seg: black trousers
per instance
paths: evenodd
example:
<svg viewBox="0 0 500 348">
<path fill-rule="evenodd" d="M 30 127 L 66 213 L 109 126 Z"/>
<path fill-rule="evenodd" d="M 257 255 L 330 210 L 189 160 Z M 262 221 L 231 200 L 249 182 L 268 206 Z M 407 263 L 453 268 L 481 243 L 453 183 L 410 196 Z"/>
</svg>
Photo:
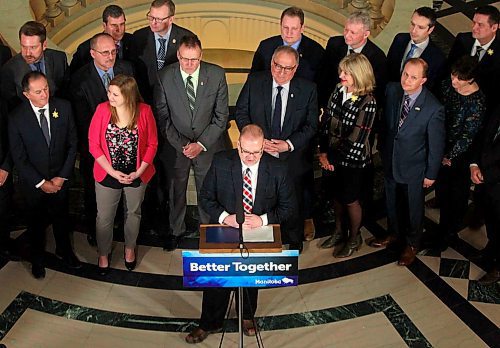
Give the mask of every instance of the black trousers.
<svg viewBox="0 0 500 348">
<path fill-rule="evenodd" d="M 4 247 L 3 243 L 9 239 L 9 233 L 10 221 L 9 221 L 11 209 L 13 189 L 12 191 L 12 181 L 10 173 L 9 176 L 5 183 L 0 187 L 0 248 Z"/>
<path fill-rule="evenodd" d="M 231 291 L 235 291 L 236 300 L 238 300 L 238 296 L 237 289 L 225 288 L 211 288 L 203 291 L 202 312 L 200 322 L 200 328 L 206 331 L 216 330 L 222 327 L 230 298 Z M 258 292 L 258 288 L 244 288 L 243 319 L 248 320 L 253 319 L 257 308 Z"/>
<path fill-rule="evenodd" d="M 87 151 L 81 149 L 80 156 L 80 164 L 79 169 L 82 177 L 82 181 L 84 193 L 84 210 L 85 218 L 84 223 L 86 228 L 88 232 L 95 237 L 96 222 L 97 210 L 95 188 L 95 180 L 93 174 L 94 159 L 92 155 Z"/>
<path fill-rule="evenodd" d="M 480 196 L 482 199 L 482 203 L 484 211 L 485 223 L 488 239 L 488 243 L 484 250 L 485 256 L 489 263 L 489 266 L 493 266 L 500 267 L 500 188 L 500 183 L 492 183 L 477 185 L 476 189 L 480 191 Z"/>
<path fill-rule="evenodd" d="M 467 211 L 471 183 L 469 165 L 464 161 L 453 161 L 452 166 L 443 166 L 440 170 L 438 178 L 436 182 L 436 195 L 440 205 L 440 224 L 439 222 L 440 231 L 439 238 L 441 243 L 447 243 L 449 239 L 461 230 L 463 226 L 464 217 Z"/>
<path fill-rule="evenodd" d="M 64 256 L 72 252 L 69 233 L 70 233 L 68 203 L 68 183 L 65 183 L 65 187 L 56 193 L 50 194 L 44 193 L 41 189 L 22 187 L 26 202 L 29 239 L 31 246 L 31 253 L 32 263 L 43 263 L 46 242 L 45 237 L 45 230 L 51 223 L 56 243 L 56 251 L 59 255 Z"/>
</svg>

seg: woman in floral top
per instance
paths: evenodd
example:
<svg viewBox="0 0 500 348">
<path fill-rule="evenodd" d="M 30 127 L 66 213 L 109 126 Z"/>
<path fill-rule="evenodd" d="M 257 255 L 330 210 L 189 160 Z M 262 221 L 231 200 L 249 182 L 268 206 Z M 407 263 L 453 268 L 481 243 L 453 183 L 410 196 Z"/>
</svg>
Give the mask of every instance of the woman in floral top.
<svg viewBox="0 0 500 348">
<path fill-rule="evenodd" d="M 444 250 L 448 247 L 450 238 L 456 238 L 456 234 L 461 230 L 464 216 L 467 210 L 470 186 L 470 173 L 469 169 L 471 145 L 483 122 L 486 108 L 485 97 L 476 81 L 478 65 L 475 57 L 464 56 L 453 65 L 451 71 L 451 78 L 442 83 L 442 102 L 445 107 L 445 115 L 446 135 L 445 150 L 441 169 L 436 184 L 436 195 L 441 208 L 440 215 L 440 230 L 438 247 Z"/>
<path fill-rule="evenodd" d="M 320 247 L 325 248 L 334 247 L 333 255 L 338 258 L 351 256 L 362 244 L 360 230 L 362 219 L 362 208 L 360 202 L 361 198 L 364 194 L 363 189 L 368 166 L 372 163 L 371 148 L 368 140 L 376 112 L 376 102 L 372 95 L 375 85 L 373 70 L 367 58 L 363 54 L 353 53 L 344 58 L 339 65 L 339 76 L 341 81 L 332 94 L 329 101 L 327 110 L 322 120 L 320 139 L 320 162 L 323 169 L 332 173 L 332 182 L 336 227 L 331 236 Z M 342 222 L 345 214 L 348 219 L 349 233 L 342 230 Z"/>
<path fill-rule="evenodd" d="M 101 274 L 106 274 L 109 270 L 111 247 L 112 249 L 114 219 L 120 199 L 123 194 L 125 220 L 124 233 L 125 240 L 124 257 L 126 269 L 133 270 L 136 265 L 136 244 L 141 218 L 141 205 L 144 198 L 146 185 L 155 173 L 153 162 L 158 145 L 156 124 L 150 106 L 142 102 L 135 79 L 129 76 L 118 75 L 110 83 L 108 91 L 108 102 L 101 103 L 97 108 L 91 122 L 89 133 L 89 150 L 95 159 L 94 170 L 94 177 L 96 181 L 96 195 L 97 207 L 96 232 L 98 251 L 98 264 Z"/>
</svg>

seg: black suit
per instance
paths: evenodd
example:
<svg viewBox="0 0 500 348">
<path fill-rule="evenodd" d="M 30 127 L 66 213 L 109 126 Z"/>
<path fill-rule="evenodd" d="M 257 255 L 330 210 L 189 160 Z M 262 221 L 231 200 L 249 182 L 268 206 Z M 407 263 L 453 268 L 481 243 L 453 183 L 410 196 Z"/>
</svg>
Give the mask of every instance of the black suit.
<svg viewBox="0 0 500 348">
<path fill-rule="evenodd" d="M 7 110 L 6 105 L 0 98 L 0 170 L 3 170 L 9 173 L 6 181 L 0 188 L 0 248 L 4 247 L 4 240 L 8 235 L 8 217 L 10 208 L 12 192 L 12 160 L 9 149 L 8 138 L 8 133 L 7 129 L 8 125 L 7 118 Z"/>
<path fill-rule="evenodd" d="M 313 156 L 312 151 L 312 140 L 316 133 L 318 121 L 318 114 L 316 84 L 307 80 L 294 77 L 290 82 L 290 87 L 285 115 L 282 127 L 280 139 L 290 141 L 294 148 L 293 152 L 281 152 L 278 158 L 289 166 L 289 173 L 295 185 L 295 190 L 298 197 L 303 197 L 304 183 L 311 181 Z M 236 122 L 240 130 L 245 126 L 251 123 L 257 124 L 263 129 L 265 139 L 272 139 L 271 123 L 272 115 L 272 97 L 273 79 L 270 72 L 261 72 L 249 75 L 237 100 L 235 116 Z M 298 243 L 302 241 L 303 235 L 303 228 L 304 212 L 302 208 L 303 199 L 296 199 L 299 203 L 299 213 L 293 217 L 297 220 L 291 221 L 284 229 L 287 233 L 291 243 Z"/>
<path fill-rule="evenodd" d="M 225 211 L 230 214 L 235 214 L 237 204 L 242 204 L 242 191 L 243 185 L 242 164 L 236 149 L 217 153 L 214 157 L 211 167 L 205 179 L 200 194 L 200 203 L 205 211 L 209 214 L 212 223 L 217 223 L 221 213 Z M 296 211 L 296 203 L 294 199 L 293 189 L 287 178 L 287 168 L 280 161 L 264 153 L 259 163 L 257 185 L 252 212 L 257 215 L 267 214 L 269 224 L 282 223 L 291 217 Z M 203 296 L 202 311 L 200 326 L 203 330 L 208 331 L 221 328 L 228 303 L 231 289 L 225 288 L 215 288 L 204 291 Z M 244 303 L 244 319 L 249 320 L 253 318 L 257 305 L 257 288 L 247 289 L 248 299 Z"/>
<path fill-rule="evenodd" d="M 66 182 L 61 190 L 54 194 L 47 194 L 35 186 L 43 180 L 50 180 L 55 177 L 70 178 L 73 171 L 76 155 L 77 140 L 70 102 L 54 98 L 49 100 L 49 111 L 51 139 L 48 147 L 37 118 L 30 104 L 26 101 L 19 105 L 9 117 L 9 141 L 12 157 L 19 174 L 20 189 L 24 197 L 28 215 L 28 229 L 30 233 L 33 252 L 33 263 L 43 263 L 43 257 L 45 246 L 45 229 L 52 220 L 54 234 L 56 241 L 56 252 L 60 255 L 65 256 L 72 253 L 69 235 L 70 229 L 68 218 L 68 189 L 70 183 Z"/>
<path fill-rule="evenodd" d="M 482 193 L 478 196 L 482 199 L 482 205 L 484 213 L 486 229 L 488 238 L 488 243 L 484 251 L 487 261 L 492 263 L 496 261 L 496 267 L 500 266 L 499 250 L 500 246 L 500 142 L 500 135 L 496 136 L 500 126 L 500 104 L 497 105 L 487 121 L 484 131 L 475 145 L 474 150 L 473 163 L 477 164 L 483 177 L 484 183 L 476 185 L 476 189 Z"/>
<path fill-rule="evenodd" d="M 297 50 L 300 56 L 298 69 L 295 74 L 296 77 L 301 77 L 310 81 L 316 81 L 317 75 L 324 53 L 324 49 L 320 44 L 306 36 L 302 35 L 301 41 Z M 271 63 L 272 56 L 276 48 L 283 45 L 283 39 L 279 34 L 278 36 L 274 36 L 261 41 L 254 55 L 252 63 L 251 72 L 264 71 L 270 71 Z"/>
<path fill-rule="evenodd" d="M 22 93 L 21 83 L 24 76 L 32 70 L 19 53 L 13 57 L 4 65 L 0 71 L 0 95 L 8 104 L 9 111 L 11 111 L 25 99 Z M 62 97 L 66 95 L 69 76 L 67 58 L 65 52 L 49 49 L 44 50 L 45 74 L 47 78 L 51 95 Z"/>
<path fill-rule="evenodd" d="M 88 39 L 80 44 L 77 49 L 72 58 L 69 69 L 71 74 L 73 74 L 82 67 L 86 64 L 92 62 L 93 59 L 90 53 L 90 43 L 91 39 Z M 120 49 L 117 54 L 116 58 L 122 60 L 131 60 L 131 53 L 132 39 L 133 35 L 130 33 L 125 33 L 120 43 Z"/>
<path fill-rule="evenodd" d="M 497 35 L 487 51 L 479 62 L 479 71 L 477 81 L 486 98 L 488 109 L 491 111 L 498 102 L 498 82 L 500 79 L 500 40 Z M 472 50 L 475 40 L 470 32 L 466 33 L 459 33 L 456 37 L 448 56 L 448 63 L 450 67 L 456 60 L 465 55 L 471 55 Z"/>
<path fill-rule="evenodd" d="M 348 47 L 343 36 L 334 36 L 329 39 L 326 48 L 318 83 L 318 98 L 320 107 L 326 107 L 328 100 L 335 87 L 340 81 L 339 79 L 338 66 L 340 62 L 348 53 Z M 361 52 L 365 55 L 370 62 L 374 71 L 376 86 L 375 95 L 378 105 L 383 105 L 384 96 L 387 79 L 387 62 L 385 54 L 381 49 L 368 39 Z"/>
<path fill-rule="evenodd" d="M 0 66 L 3 66 L 8 60 L 12 58 L 12 54 L 10 48 L 7 47 L 0 43 Z"/>
<path fill-rule="evenodd" d="M 154 34 L 148 26 L 134 32 L 132 42 L 132 51 L 135 67 L 142 93 L 147 103 L 152 104 L 153 88 L 157 80 L 157 52 Z M 188 35 L 192 35 L 192 32 L 175 24 L 172 24 L 169 40 L 166 44 L 166 55 L 164 65 L 165 67 L 177 61 L 177 50 L 181 37 Z"/>
<path fill-rule="evenodd" d="M 78 146 L 80 154 L 80 164 L 79 168 L 82 175 L 84 188 L 84 197 L 85 217 L 87 228 L 91 231 L 95 231 L 95 220 L 97 212 L 95 190 L 95 183 L 93 172 L 94 158 L 90 154 L 88 147 L 88 130 L 97 105 L 108 100 L 106 91 L 102 80 L 92 60 L 75 72 L 72 76 L 70 86 L 70 92 L 75 118 L 76 127 L 78 135 Z M 133 76 L 134 74 L 133 68 L 130 62 L 122 60 L 116 60 L 113 70 L 114 75 L 123 74 Z"/>
<path fill-rule="evenodd" d="M 411 38 L 409 33 L 399 33 L 394 38 L 387 55 L 388 79 L 389 81 L 400 82 L 401 72 L 401 65 L 403 61 L 405 51 Z M 426 86 L 432 90 L 435 85 L 441 80 L 443 73 L 443 69 L 445 65 L 446 58 L 443 52 L 429 39 L 428 45 L 419 57 L 427 62 L 429 68 L 428 69 Z"/>
</svg>

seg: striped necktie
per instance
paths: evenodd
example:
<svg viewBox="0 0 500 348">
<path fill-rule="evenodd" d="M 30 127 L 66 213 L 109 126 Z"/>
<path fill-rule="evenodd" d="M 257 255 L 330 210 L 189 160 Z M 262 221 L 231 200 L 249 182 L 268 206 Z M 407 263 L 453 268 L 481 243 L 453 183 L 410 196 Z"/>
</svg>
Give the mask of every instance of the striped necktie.
<svg viewBox="0 0 500 348">
<path fill-rule="evenodd" d="M 189 107 L 191 111 L 191 113 L 193 113 L 195 105 L 195 99 L 196 99 L 193 81 L 192 80 L 192 76 L 188 76 L 186 82 L 186 89 L 189 105 Z"/>
<path fill-rule="evenodd" d="M 400 116 L 399 124 L 398 126 L 398 130 L 400 129 L 408 115 L 410 110 L 410 96 L 405 94 L 404 99 L 404 101 Z"/>
</svg>

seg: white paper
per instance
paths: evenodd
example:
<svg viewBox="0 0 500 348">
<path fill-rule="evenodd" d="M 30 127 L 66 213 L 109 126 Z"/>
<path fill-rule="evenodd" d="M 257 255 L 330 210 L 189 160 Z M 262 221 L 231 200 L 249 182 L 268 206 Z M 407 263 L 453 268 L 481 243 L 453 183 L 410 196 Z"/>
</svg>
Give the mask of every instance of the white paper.
<svg viewBox="0 0 500 348">
<path fill-rule="evenodd" d="M 243 228 L 243 236 L 244 242 L 274 242 L 273 230 L 273 226 L 263 226 L 253 229 L 247 229 Z"/>
</svg>

